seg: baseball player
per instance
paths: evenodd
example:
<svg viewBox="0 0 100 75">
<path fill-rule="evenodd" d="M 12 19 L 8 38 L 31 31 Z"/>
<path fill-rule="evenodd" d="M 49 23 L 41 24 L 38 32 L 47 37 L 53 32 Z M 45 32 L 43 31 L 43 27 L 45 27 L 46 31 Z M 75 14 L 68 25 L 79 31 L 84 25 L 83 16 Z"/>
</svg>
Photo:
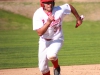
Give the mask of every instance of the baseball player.
<svg viewBox="0 0 100 75">
<path fill-rule="evenodd" d="M 39 68 L 42 74 L 43 75 L 50 75 L 49 64 L 48 66 L 48 61 L 51 61 L 53 65 L 54 69 L 54 75 L 60 75 L 60 66 L 58 62 L 58 58 L 57 55 L 63 44 L 64 39 L 62 29 L 62 23 L 64 16 L 69 14 L 71 13 L 75 16 L 76 20 L 76 27 L 80 26 L 82 24 L 82 20 L 75 8 L 71 5 L 66 3 L 67 4 L 64 4 L 60 6 L 55 6 L 55 0 L 40 0 L 41 7 L 36 10 L 33 16 L 33 30 L 35 30 L 39 36 L 40 37 L 39 40 L 39 49 L 38 47 L 39 51 L 38 52 Z"/>
</svg>

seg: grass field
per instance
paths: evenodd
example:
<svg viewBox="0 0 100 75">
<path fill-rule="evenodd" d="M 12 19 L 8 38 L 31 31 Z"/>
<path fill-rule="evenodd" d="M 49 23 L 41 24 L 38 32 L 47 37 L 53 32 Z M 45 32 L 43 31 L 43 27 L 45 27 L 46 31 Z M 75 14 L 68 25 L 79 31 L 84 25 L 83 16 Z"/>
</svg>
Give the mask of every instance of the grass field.
<svg viewBox="0 0 100 75">
<path fill-rule="evenodd" d="M 1 10 L 0 11 L 0 69 L 11 68 L 16 68 L 37 67 L 38 63 L 37 57 L 38 49 L 38 38 L 39 38 L 36 33 L 32 29 L 32 19 L 24 17 L 20 15 L 14 14 L 13 13 Z M 64 44 L 61 50 L 58 55 L 59 59 L 61 65 L 71 65 L 88 64 L 100 64 L 100 29 L 100 21 L 84 21 L 84 23 L 79 28 L 75 28 L 75 21 L 71 21 L 73 22 L 64 22 L 63 25 L 63 30 L 65 39 Z"/>
</svg>

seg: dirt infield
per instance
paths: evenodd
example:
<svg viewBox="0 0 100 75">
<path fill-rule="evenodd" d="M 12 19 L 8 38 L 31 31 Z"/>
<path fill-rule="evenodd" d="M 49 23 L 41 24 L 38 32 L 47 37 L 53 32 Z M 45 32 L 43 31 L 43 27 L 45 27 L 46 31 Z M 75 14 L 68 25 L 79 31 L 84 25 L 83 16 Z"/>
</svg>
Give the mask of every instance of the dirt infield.
<svg viewBox="0 0 100 75">
<path fill-rule="evenodd" d="M 97 65 L 82 65 L 68 66 L 61 66 L 61 75 L 100 75 L 100 64 L 95 64 Z M 0 70 L 0 75 L 41 75 L 41 74 L 38 68 L 24 68 L 22 69 L 10 69 Z M 54 68 L 50 67 L 51 75 L 53 75 L 53 69 Z"/>
</svg>

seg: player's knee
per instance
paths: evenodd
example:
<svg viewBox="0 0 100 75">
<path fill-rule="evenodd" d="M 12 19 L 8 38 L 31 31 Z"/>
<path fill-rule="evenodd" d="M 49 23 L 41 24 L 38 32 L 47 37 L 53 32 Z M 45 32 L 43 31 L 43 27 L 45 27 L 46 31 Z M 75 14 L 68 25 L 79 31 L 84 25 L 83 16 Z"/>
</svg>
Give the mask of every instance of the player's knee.
<svg viewBox="0 0 100 75">
<path fill-rule="evenodd" d="M 58 58 L 56 57 L 50 57 L 49 60 L 52 60 L 50 61 L 55 60 Z"/>
<path fill-rule="evenodd" d="M 56 60 L 57 58 L 57 54 L 55 53 L 52 54 L 48 53 L 47 56 L 48 60 Z"/>
<path fill-rule="evenodd" d="M 56 60 L 57 58 L 56 54 L 52 54 L 54 55 L 49 55 L 47 56 L 48 60 Z"/>
</svg>

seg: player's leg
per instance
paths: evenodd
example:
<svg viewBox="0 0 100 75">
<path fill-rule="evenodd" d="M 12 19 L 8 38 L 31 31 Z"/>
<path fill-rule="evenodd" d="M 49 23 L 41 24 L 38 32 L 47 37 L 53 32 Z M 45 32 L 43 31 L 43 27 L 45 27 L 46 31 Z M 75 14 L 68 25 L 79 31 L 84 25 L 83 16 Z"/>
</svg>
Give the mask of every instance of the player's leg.
<svg viewBox="0 0 100 75">
<path fill-rule="evenodd" d="M 51 60 L 52 63 L 54 67 L 54 75 L 59 75 L 60 73 L 60 66 L 59 66 L 57 54 L 60 49 L 61 49 L 63 42 L 63 40 L 56 40 L 52 41 L 52 42 L 48 48 L 47 51 L 48 49 L 47 56 L 49 60 Z"/>
<path fill-rule="evenodd" d="M 63 42 L 63 40 L 54 40 L 54 42 L 53 40 L 47 49 L 47 58 L 52 61 L 52 63 L 58 62 L 58 59 L 57 54 L 60 49 L 61 49 Z M 56 66 L 54 65 L 55 68 L 59 66 Z"/>
<path fill-rule="evenodd" d="M 48 65 L 48 60 L 46 55 L 47 51 L 46 48 L 48 47 L 49 43 L 44 40 L 40 40 L 42 41 L 39 41 L 39 50 L 38 54 L 39 64 L 39 68 L 42 73 L 42 75 L 50 75 L 50 71 Z"/>
</svg>

